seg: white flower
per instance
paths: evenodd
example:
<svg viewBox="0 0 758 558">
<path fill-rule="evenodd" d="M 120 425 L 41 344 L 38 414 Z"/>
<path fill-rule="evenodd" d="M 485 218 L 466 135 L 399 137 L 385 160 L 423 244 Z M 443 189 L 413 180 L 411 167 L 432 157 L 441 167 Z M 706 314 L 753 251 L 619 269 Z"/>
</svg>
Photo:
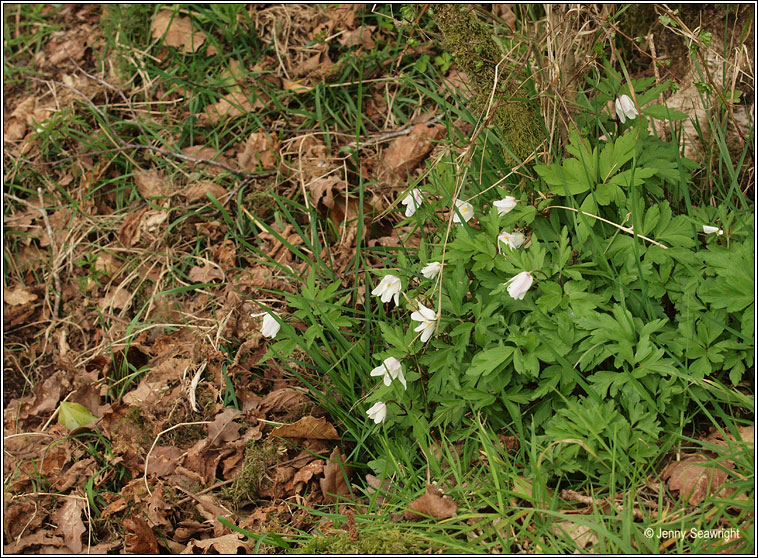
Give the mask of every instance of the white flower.
<svg viewBox="0 0 758 558">
<path fill-rule="evenodd" d="M 474 215 L 474 211 L 473 207 L 470 203 L 460 200 L 456 200 L 455 204 L 458 210 L 454 215 L 453 220 L 454 223 L 461 223 L 461 216 L 467 223 Z"/>
<path fill-rule="evenodd" d="M 402 287 L 401 280 L 397 277 L 393 275 L 385 275 L 377 287 L 373 290 L 371 294 L 376 296 L 380 296 L 383 303 L 387 302 L 394 297 L 394 300 L 396 307 L 399 303 L 399 293 Z"/>
<path fill-rule="evenodd" d="M 373 369 L 370 374 L 372 376 L 383 376 L 383 381 L 386 386 L 390 386 L 392 379 L 398 379 L 405 389 L 407 389 L 407 385 L 402 370 L 402 364 L 395 357 L 388 357 L 381 365 Z"/>
<path fill-rule="evenodd" d="M 377 402 L 367 411 L 367 415 L 377 424 L 382 423 L 386 418 L 387 412 L 387 408 L 385 403 L 381 402 Z"/>
<path fill-rule="evenodd" d="M 423 276 L 429 279 L 434 279 L 439 273 L 441 269 L 441 262 L 431 262 L 421 270 Z"/>
<path fill-rule="evenodd" d="M 522 300 L 525 296 L 526 293 L 532 284 L 533 278 L 529 272 L 524 271 L 518 274 L 505 283 L 508 292 L 511 297 L 517 300 Z"/>
<path fill-rule="evenodd" d="M 512 250 L 517 249 L 523 245 L 525 238 L 524 233 L 516 232 L 510 233 L 506 231 L 502 231 L 498 236 L 498 252 L 501 252 L 501 243 L 505 244 Z"/>
<path fill-rule="evenodd" d="M 724 233 L 725 232 L 717 227 L 707 225 L 703 225 L 703 230 L 705 234 L 710 234 L 717 233 L 717 235 L 723 235 Z"/>
<path fill-rule="evenodd" d="M 431 336 L 435 329 L 437 316 L 433 310 L 418 302 L 419 309 L 411 314 L 411 319 L 420 322 L 418 326 L 413 330 L 416 332 L 422 332 L 421 337 L 421 342 L 426 342 Z"/>
<path fill-rule="evenodd" d="M 406 205 L 406 209 L 405 214 L 406 217 L 411 217 L 416 211 L 421 204 L 423 199 L 422 195 L 419 189 L 414 189 L 402 200 L 402 204 Z"/>
<path fill-rule="evenodd" d="M 513 196 L 506 196 L 505 198 L 494 202 L 494 206 L 500 216 L 504 216 L 516 207 L 517 201 Z"/>
<path fill-rule="evenodd" d="M 276 336 L 280 329 L 281 325 L 270 313 L 266 313 L 263 320 L 261 328 L 261 334 L 266 337 L 273 338 Z"/>
<path fill-rule="evenodd" d="M 633 102 L 630 97 L 626 95 L 623 95 L 615 100 L 615 109 L 618 117 L 622 124 L 627 120 L 625 119 L 634 120 L 638 114 L 638 112 Z"/>
</svg>

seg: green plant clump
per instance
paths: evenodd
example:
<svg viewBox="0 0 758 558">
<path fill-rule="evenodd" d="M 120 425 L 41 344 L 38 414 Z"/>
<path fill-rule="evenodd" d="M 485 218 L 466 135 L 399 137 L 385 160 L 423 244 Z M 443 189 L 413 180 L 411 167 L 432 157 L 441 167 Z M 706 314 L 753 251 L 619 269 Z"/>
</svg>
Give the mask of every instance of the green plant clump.
<svg viewBox="0 0 758 558">
<path fill-rule="evenodd" d="M 284 360 L 300 346 L 347 400 L 340 406 L 325 396 L 321 402 L 358 433 L 361 418 L 340 409 L 358 405 L 395 440 L 427 441 L 434 426 L 454 435 L 471 417 L 480 416 L 495 430 L 508 429 L 536 449 L 532 468 L 549 479 L 577 475 L 607 483 L 613 478 L 634 476 L 638 463 L 650 462 L 676 435 L 700 413 L 711 414 L 724 404 L 751 414 L 753 402 L 739 390 L 753 364 L 754 234 L 752 211 L 738 206 L 692 207 L 689 196 L 692 162 L 681 158 L 675 144 L 648 133 L 648 118 L 682 118 L 678 114 L 653 104 L 620 126 L 604 107 L 622 87 L 615 73 L 602 80 L 593 77 L 594 97 L 579 96 L 594 121 L 572 130 L 563 157 L 550 164 L 535 165 L 534 188 L 546 194 L 538 201 L 516 192 L 516 179 L 495 189 L 483 176 L 467 178 L 459 200 L 455 195 L 461 179 L 450 172 L 452 165 L 441 163 L 433 168 L 411 220 L 431 227 L 416 251 L 399 252 L 391 265 L 377 271 L 371 299 L 381 304 L 365 323 L 369 334 L 358 338 L 360 320 L 342 311 L 349 295 L 339 294 L 337 282 L 322 288 L 312 274 L 300 293 L 287 295 L 295 317 L 309 327 L 301 334 L 288 325 L 268 354 Z M 642 80 L 634 80 L 638 103 L 654 100 L 659 89 Z M 401 473 L 390 458 L 374 460 L 376 474 Z M 484 168 L 497 157 L 486 142 L 481 157 Z"/>
</svg>

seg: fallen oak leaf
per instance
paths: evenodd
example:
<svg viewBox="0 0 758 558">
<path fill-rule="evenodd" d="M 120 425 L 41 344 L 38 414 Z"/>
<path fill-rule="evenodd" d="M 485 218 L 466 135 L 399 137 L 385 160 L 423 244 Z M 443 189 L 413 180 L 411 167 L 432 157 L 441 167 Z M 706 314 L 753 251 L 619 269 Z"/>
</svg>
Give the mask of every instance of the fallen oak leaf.
<svg viewBox="0 0 758 558">
<path fill-rule="evenodd" d="M 680 498 L 687 501 L 691 505 L 697 505 L 704 500 L 707 495 L 716 493 L 721 486 L 725 484 L 727 477 L 727 472 L 719 468 L 712 462 L 708 463 L 708 459 L 699 453 L 679 461 L 670 463 L 663 471 L 662 478 L 667 481 L 669 489 L 679 492 Z"/>
<path fill-rule="evenodd" d="M 404 516 L 406 520 L 413 521 L 424 519 L 424 516 L 430 516 L 439 520 L 451 518 L 456 516 L 458 507 L 457 503 L 450 499 L 443 496 L 440 490 L 429 483 L 426 487 L 426 493 L 409 504 L 409 509 L 404 512 Z"/>
<path fill-rule="evenodd" d="M 303 438 L 314 439 L 339 440 L 340 438 L 336 430 L 324 417 L 316 418 L 312 416 L 304 416 L 295 423 L 275 428 L 271 431 L 271 436 L 278 436 L 284 438 Z"/>
<path fill-rule="evenodd" d="M 247 544 L 241 540 L 241 535 L 237 533 L 232 533 L 218 537 L 201 540 L 191 540 L 181 554 L 211 554 L 210 549 L 221 555 L 237 555 L 241 549 L 243 554 L 248 554 L 250 550 Z"/>
<path fill-rule="evenodd" d="M 82 539 L 82 535 L 86 530 L 81 518 L 81 514 L 86 506 L 86 502 L 83 498 L 67 497 L 65 502 L 62 507 L 58 510 L 55 517 L 58 524 L 58 532 L 62 534 L 66 545 L 73 554 L 77 554 L 81 553 L 83 548 Z"/>
<path fill-rule="evenodd" d="M 122 523 L 126 530 L 125 537 L 125 552 L 129 554 L 158 554 L 158 542 L 155 534 L 146 521 L 138 517 L 131 518 L 125 518 Z"/>
<path fill-rule="evenodd" d="M 329 459 L 324 468 L 324 478 L 320 480 L 320 487 L 325 502 L 330 503 L 336 500 L 335 496 L 340 497 L 346 497 L 350 495 L 351 491 L 349 486 L 350 468 L 346 466 L 345 457 L 340 450 L 339 447 L 335 447 L 331 454 Z"/>
<path fill-rule="evenodd" d="M 163 37 L 164 43 L 168 46 L 180 48 L 183 52 L 187 53 L 196 52 L 206 39 L 205 34 L 199 31 L 193 29 L 192 21 L 189 18 L 176 15 L 170 11 L 164 11 L 159 12 L 152 21 L 151 26 L 151 31 L 153 39 L 159 39 Z"/>
</svg>

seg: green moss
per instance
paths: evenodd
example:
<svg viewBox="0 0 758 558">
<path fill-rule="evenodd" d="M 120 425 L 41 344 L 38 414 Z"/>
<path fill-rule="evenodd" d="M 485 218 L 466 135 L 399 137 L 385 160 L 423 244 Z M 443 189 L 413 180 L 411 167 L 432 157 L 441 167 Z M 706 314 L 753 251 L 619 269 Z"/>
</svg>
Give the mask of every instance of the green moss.
<svg viewBox="0 0 758 558">
<path fill-rule="evenodd" d="M 479 112 L 486 110 L 495 79 L 497 65 L 502 57 L 501 51 L 494 40 L 491 29 L 477 18 L 471 10 L 457 5 L 446 4 L 434 6 L 434 18 L 441 32 L 445 48 L 454 56 L 459 67 L 469 76 L 474 91 L 473 106 Z M 517 84 L 518 78 L 512 78 L 515 69 L 500 66 L 498 91 L 504 95 L 501 100 L 496 93 L 494 100 L 498 105 L 493 120 L 496 131 L 520 161 L 525 159 L 537 148 L 541 141 L 541 126 L 538 112 L 534 105 L 523 101 L 527 96 Z M 506 160 L 513 162 L 513 157 L 506 153 Z"/>
<path fill-rule="evenodd" d="M 292 554 L 388 554 L 395 555 L 418 554 L 422 553 L 429 548 L 429 544 L 424 544 L 418 539 L 398 529 L 390 529 L 368 533 L 360 532 L 356 541 L 351 541 L 347 532 L 337 532 L 326 535 L 318 535 L 313 537 L 303 546 L 290 552 Z"/>
<path fill-rule="evenodd" d="M 231 485 L 222 491 L 223 496 L 228 499 L 238 508 L 254 501 L 258 496 L 267 468 L 276 463 L 278 459 L 277 448 L 275 443 L 268 441 L 261 443 L 251 441 L 246 445 L 244 462 L 240 472 Z"/>
</svg>

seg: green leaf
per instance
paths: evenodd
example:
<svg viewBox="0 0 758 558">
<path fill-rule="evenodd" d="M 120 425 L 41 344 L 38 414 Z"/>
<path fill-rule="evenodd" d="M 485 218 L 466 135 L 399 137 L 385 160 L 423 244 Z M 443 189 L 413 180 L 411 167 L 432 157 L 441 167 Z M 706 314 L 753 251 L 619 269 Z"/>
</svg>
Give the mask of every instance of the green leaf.
<svg viewBox="0 0 758 558">
<path fill-rule="evenodd" d="M 467 376 L 477 376 L 488 375 L 496 371 L 513 354 L 514 348 L 511 346 L 499 346 L 491 349 L 484 350 L 476 354 L 472 360 L 471 364 L 466 373 Z"/>
<path fill-rule="evenodd" d="M 85 407 L 78 403 L 65 402 L 60 402 L 58 418 L 58 422 L 70 430 L 80 427 L 85 427 L 98 419 Z"/>
<path fill-rule="evenodd" d="M 678 121 L 686 119 L 690 117 L 686 113 L 672 109 L 664 105 L 650 105 L 642 110 L 642 113 L 648 116 L 661 120 L 665 120 Z"/>
</svg>

